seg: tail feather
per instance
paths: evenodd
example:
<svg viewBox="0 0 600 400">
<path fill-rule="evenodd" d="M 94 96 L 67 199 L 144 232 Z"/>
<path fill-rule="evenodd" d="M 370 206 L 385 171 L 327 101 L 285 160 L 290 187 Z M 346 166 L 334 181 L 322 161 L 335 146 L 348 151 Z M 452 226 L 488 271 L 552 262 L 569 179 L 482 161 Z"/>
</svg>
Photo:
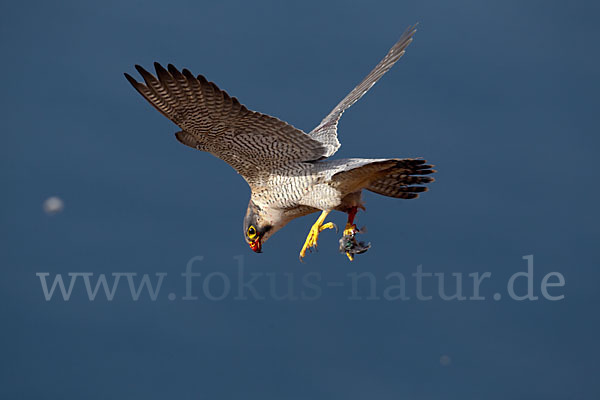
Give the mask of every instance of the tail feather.
<svg viewBox="0 0 600 400">
<path fill-rule="evenodd" d="M 424 186 L 412 186 L 415 185 L 421 185 L 433 182 L 434 178 L 426 176 L 435 172 L 432 165 L 426 164 L 426 160 L 416 159 L 404 159 L 399 161 L 395 166 L 387 170 L 385 175 L 371 182 L 365 189 L 389 197 L 407 199 L 413 199 L 418 197 L 420 193 L 425 192 L 429 189 Z"/>
</svg>

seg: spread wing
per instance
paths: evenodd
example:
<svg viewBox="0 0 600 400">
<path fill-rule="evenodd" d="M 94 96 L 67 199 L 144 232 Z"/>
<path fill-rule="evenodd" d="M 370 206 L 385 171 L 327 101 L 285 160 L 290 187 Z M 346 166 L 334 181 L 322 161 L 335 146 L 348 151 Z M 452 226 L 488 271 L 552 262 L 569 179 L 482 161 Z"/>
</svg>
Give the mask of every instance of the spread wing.
<svg viewBox="0 0 600 400">
<path fill-rule="evenodd" d="M 161 113 L 184 130 L 176 134 L 177 139 L 184 144 L 211 153 L 229 164 L 250 183 L 258 177 L 269 173 L 277 167 L 292 163 L 316 160 L 323 157 L 326 151 L 322 144 L 302 131 L 274 117 L 249 110 L 238 101 L 201 76 L 195 77 L 185 68 L 181 73 L 173 65 L 168 65 L 168 71 L 155 62 L 156 77 L 139 66 L 135 66 L 146 84 L 138 82 L 126 73 L 126 78 L 141 95 Z"/>
<path fill-rule="evenodd" d="M 340 146 L 337 136 L 337 128 L 338 122 L 344 111 L 350 107 L 364 95 L 404 54 L 407 47 L 412 41 L 413 36 L 416 31 L 416 25 L 408 28 L 403 34 L 396 44 L 391 48 L 387 54 L 367 76 L 364 80 L 349 93 L 321 122 L 318 126 L 309 133 L 309 136 L 321 142 L 327 149 L 325 157 L 328 157 L 334 154 Z"/>
</svg>

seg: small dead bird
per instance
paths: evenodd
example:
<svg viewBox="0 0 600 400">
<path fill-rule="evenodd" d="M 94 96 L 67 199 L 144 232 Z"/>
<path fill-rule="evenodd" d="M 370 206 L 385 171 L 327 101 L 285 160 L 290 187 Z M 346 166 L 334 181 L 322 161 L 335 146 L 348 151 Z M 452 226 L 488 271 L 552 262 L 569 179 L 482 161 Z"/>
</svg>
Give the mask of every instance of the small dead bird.
<svg viewBox="0 0 600 400">
<path fill-rule="evenodd" d="M 371 243 L 366 243 L 361 241 L 357 241 L 356 234 L 365 232 L 365 229 L 360 230 L 356 228 L 356 225 L 348 223 L 344 231 L 343 236 L 339 241 L 339 251 L 346 254 L 346 255 L 350 261 L 353 261 L 355 255 L 364 253 L 371 247 Z"/>
</svg>

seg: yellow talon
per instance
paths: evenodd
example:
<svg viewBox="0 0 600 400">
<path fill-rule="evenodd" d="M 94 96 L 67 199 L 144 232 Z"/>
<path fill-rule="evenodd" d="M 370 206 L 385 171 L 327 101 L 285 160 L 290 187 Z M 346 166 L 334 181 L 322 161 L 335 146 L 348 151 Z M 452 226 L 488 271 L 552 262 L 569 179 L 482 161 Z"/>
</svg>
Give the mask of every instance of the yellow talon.
<svg viewBox="0 0 600 400">
<path fill-rule="evenodd" d="M 318 236 L 320 232 L 326 229 L 332 229 L 337 227 L 331 222 L 323 223 L 329 211 L 323 211 L 317 220 L 313 225 L 310 230 L 305 242 L 301 250 L 299 256 L 301 262 L 304 256 L 305 258 L 306 250 L 313 247 L 317 247 Z"/>
<path fill-rule="evenodd" d="M 319 232 L 320 232 L 326 229 L 336 229 L 337 231 L 337 228 L 335 224 L 331 222 L 329 222 L 324 224 L 320 227 L 319 228 Z"/>
<path fill-rule="evenodd" d="M 351 261 L 355 260 L 354 259 L 353 255 L 348 252 L 346 252 L 346 254 L 349 260 Z"/>
<path fill-rule="evenodd" d="M 356 225 L 348 223 L 347 223 L 343 233 L 344 236 L 349 235 L 356 233 Z"/>
</svg>

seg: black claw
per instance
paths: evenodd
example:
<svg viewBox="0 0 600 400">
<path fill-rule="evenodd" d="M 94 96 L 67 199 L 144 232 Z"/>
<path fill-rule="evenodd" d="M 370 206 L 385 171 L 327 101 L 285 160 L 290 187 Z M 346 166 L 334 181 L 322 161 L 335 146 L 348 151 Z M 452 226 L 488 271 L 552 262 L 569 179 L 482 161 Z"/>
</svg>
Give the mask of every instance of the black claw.
<svg viewBox="0 0 600 400">
<path fill-rule="evenodd" d="M 339 232 L 338 227 L 337 225 L 333 223 L 333 227 L 335 228 L 336 234 Z"/>
</svg>

